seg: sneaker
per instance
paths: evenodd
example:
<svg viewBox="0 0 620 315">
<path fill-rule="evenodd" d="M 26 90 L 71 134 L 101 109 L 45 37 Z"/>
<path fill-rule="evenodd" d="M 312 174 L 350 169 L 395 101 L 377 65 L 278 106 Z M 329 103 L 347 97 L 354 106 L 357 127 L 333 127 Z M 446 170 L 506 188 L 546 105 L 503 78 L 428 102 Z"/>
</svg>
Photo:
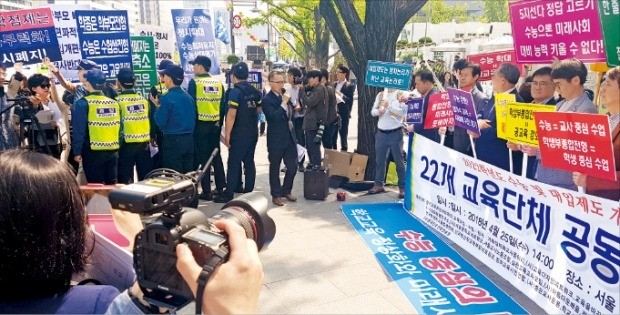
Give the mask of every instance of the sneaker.
<svg viewBox="0 0 620 315">
<path fill-rule="evenodd" d="M 233 200 L 233 196 L 229 194 L 224 193 L 214 198 L 213 201 L 216 203 L 226 203 L 232 200 Z"/>
<path fill-rule="evenodd" d="M 209 193 L 202 192 L 199 196 L 198 195 L 199 199 L 208 201 L 212 201 L 214 197 L 213 198 L 213 194 L 209 192 Z"/>
</svg>

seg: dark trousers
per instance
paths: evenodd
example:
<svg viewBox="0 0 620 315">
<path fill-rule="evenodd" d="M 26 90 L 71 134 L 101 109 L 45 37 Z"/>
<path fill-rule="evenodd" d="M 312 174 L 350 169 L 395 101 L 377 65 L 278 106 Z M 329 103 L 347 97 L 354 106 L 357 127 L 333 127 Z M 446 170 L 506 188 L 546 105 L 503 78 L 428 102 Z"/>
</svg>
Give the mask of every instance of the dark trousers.
<svg viewBox="0 0 620 315">
<path fill-rule="evenodd" d="M 259 132 L 262 136 L 264 134 L 266 127 L 266 123 L 264 122 L 259 122 Z"/>
<path fill-rule="evenodd" d="M 112 185 L 117 183 L 117 174 L 118 150 L 108 151 L 93 151 L 88 148 L 84 148 L 82 154 L 82 162 L 85 175 L 88 183 L 100 183 L 108 185 Z"/>
<path fill-rule="evenodd" d="M 194 150 L 193 134 L 185 134 L 173 135 L 165 134 L 163 138 L 163 168 L 169 168 L 181 173 L 188 173 L 194 170 L 193 160 Z"/>
<path fill-rule="evenodd" d="M 292 143 L 285 148 L 279 149 L 269 149 L 268 158 L 270 163 L 269 170 L 269 177 L 270 189 L 272 197 L 283 197 L 287 194 L 291 194 L 294 179 L 297 169 L 296 167 L 297 163 L 297 150 L 295 144 Z M 280 181 L 280 165 L 283 159 L 286 169 L 283 185 Z"/>
<path fill-rule="evenodd" d="M 350 116 L 349 114 L 350 110 L 348 108 L 346 104 L 342 103 L 338 105 L 339 109 L 341 120 L 341 127 L 338 132 L 335 136 L 334 144 L 336 145 L 336 139 L 339 133 L 340 139 L 340 146 L 342 151 L 348 151 L 348 132 Z M 345 110 L 345 106 L 347 109 Z"/>
<path fill-rule="evenodd" d="M 304 117 L 296 117 L 298 118 L 294 118 L 294 125 L 295 129 L 296 137 L 298 141 L 298 144 L 304 147 L 306 146 L 305 135 L 305 133 L 303 129 L 303 123 Z M 305 155 L 299 163 L 302 166 L 305 160 Z"/>
<path fill-rule="evenodd" d="M 336 150 L 337 148 L 337 143 L 336 145 L 337 140 L 338 130 L 338 124 L 339 123 L 335 122 L 325 126 L 324 134 L 322 138 L 323 146 L 326 149 L 332 149 Z"/>
<path fill-rule="evenodd" d="M 194 134 L 195 152 L 194 169 L 197 169 L 199 165 L 203 167 L 204 166 L 215 149 L 220 149 L 220 136 L 221 128 L 214 123 L 201 122 L 197 122 Z M 205 193 L 211 192 L 210 178 L 211 170 L 213 169 L 214 173 L 216 189 L 222 191 L 226 185 L 226 178 L 222 159 L 219 152 L 215 157 L 211 165 L 207 171 L 201 182 L 202 191 Z"/>
<path fill-rule="evenodd" d="M 152 169 L 152 160 L 150 154 L 150 150 L 148 146 L 148 142 L 143 143 L 123 143 L 119 150 L 118 165 L 118 183 L 127 184 L 133 182 L 134 174 L 134 165 L 136 168 L 139 181 L 143 180 Z"/>
<path fill-rule="evenodd" d="M 156 142 L 158 147 L 158 151 L 152 158 L 153 169 L 162 168 L 163 166 L 163 135 L 161 132 L 157 132 L 156 135 L 157 138 Z"/>
<path fill-rule="evenodd" d="M 257 139 L 233 139 L 231 141 L 231 145 L 229 151 L 228 161 L 226 193 L 230 196 L 240 185 L 242 170 L 242 162 L 245 172 L 245 187 L 243 191 L 247 193 L 253 191 L 256 179 L 256 171 L 254 157 Z"/>
<path fill-rule="evenodd" d="M 320 148 L 321 144 L 320 143 L 315 143 L 314 140 L 317 134 L 317 130 L 305 130 L 306 142 L 307 153 L 309 158 L 309 163 L 313 166 L 321 166 L 321 152 Z"/>
</svg>

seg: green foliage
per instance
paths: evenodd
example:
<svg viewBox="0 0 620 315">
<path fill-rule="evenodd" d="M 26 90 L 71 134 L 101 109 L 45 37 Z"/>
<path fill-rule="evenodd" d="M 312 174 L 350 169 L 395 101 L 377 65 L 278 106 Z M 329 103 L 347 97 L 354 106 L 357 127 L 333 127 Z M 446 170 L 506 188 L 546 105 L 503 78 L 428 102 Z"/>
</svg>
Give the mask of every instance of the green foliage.
<svg viewBox="0 0 620 315">
<path fill-rule="evenodd" d="M 453 20 L 464 22 L 469 20 L 467 13 L 467 4 L 454 3 L 452 0 L 452 5 L 448 5 L 445 0 L 429 0 L 421 10 L 423 14 L 419 14 L 410 19 L 414 22 L 423 23 L 427 21 L 434 24 L 450 22 Z"/>
<path fill-rule="evenodd" d="M 226 61 L 227 59 L 227 63 L 232 66 L 240 61 L 240 58 L 237 56 L 233 54 L 229 55 L 228 54 Z"/>
<path fill-rule="evenodd" d="M 431 38 L 426 36 L 427 37 L 424 37 L 420 38 L 418 42 L 421 43 L 431 43 L 434 41 Z"/>
<path fill-rule="evenodd" d="M 508 0 L 478 0 L 483 8 L 483 16 L 480 22 L 487 22 L 485 23 L 496 22 L 510 22 L 509 17 Z"/>
</svg>

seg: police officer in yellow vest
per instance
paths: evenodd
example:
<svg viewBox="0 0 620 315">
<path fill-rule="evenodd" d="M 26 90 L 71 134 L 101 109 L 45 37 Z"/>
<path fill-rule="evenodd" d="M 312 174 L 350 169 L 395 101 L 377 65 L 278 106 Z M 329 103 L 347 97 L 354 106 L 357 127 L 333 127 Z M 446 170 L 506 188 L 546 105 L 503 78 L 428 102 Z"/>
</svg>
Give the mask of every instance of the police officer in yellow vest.
<svg viewBox="0 0 620 315">
<path fill-rule="evenodd" d="M 153 128 L 152 133 L 152 143 L 158 147 L 158 153 L 153 156 L 152 160 L 153 168 L 163 168 L 163 158 L 162 160 L 163 152 L 163 146 L 161 145 L 163 137 L 163 135 L 161 131 L 157 125 L 153 123 L 151 127 Z M 158 79 L 158 83 L 152 86 L 150 90 L 150 94 L 155 98 L 158 98 L 164 95 L 168 92 L 168 89 L 164 82 L 164 75 L 159 72 Z M 169 66 L 174 64 L 174 62 L 168 59 L 164 59 L 159 63 L 158 68 L 158 72 L 165 70 Z M 151 122 L 155 122 L 154 115 L 156 108 L 154 104 L 149 99 L 150 115 Z"/>
<path fill-rule="evenodd" d="M 91 69 L 83 75 L 86 80 L 85 85 L 89 93 L 75 103 L 72 109 L 72 119 L 71 123 L 73 128 L 72 145 L 76 162 L 82 163 L 86 178 L 88 183 L 116 184 L 117 176 L 118 150 L 120 146 L 121 126 L 120 108 L 117 102 L 103 95 L 102 90 L 106 80 L 104 73 L 98 69 Z"/>
<path fill-rule="evenodd" d="M 222 83 L 216 79 L 210 76 L 209 72 L 211 65 L 211 60 L 205 56 L 197 56 L 194 60 L 189 63 L 193 65 L 193 70 L 195 75 L 194 79 L 190 80 L 188 87 L 188 93 L 194 98 L 197 108 L 197 119 L 194 132 L 195 152 L 195 156 L 194 161 L 195 167 L 205 164 L 215 148 L 220 148 L 221 116 L 222 101 L 224 93 L 224 87 Z M 221 193 L 226 186 L 226 179 L 222 160 L 219 154 L 215 158 L 212 165 L 214 172 L 215 181 L 217 192 Z M 209 176 L 204 176 L 202 182 L 202 193 L 198 196 L 204 200 L 213 200 Z"/>
<path fill-rule="evenodd" d="M 126 68 L 121 68 L 117 76 L 117 86 L 120 87 L 121 92 L 116 98 L 120 108 L 122 126 L 123 132 L 121 140 L 121 146 L 119 150 L 118 171 L 118 183 L 127 184 L 131 182 L 134 176 L 134 166 L 136 167 L 138 180 L 143 180 L 152 169 L 152 162 L 150 154 L 150 149 L 148 145 L 151 139 L 152 124 L 149 118 L 150 111 L 148 101 L 140 95 L 136 93 L 134 89 L 136 78 L 132 69 Z"/>
</svg>

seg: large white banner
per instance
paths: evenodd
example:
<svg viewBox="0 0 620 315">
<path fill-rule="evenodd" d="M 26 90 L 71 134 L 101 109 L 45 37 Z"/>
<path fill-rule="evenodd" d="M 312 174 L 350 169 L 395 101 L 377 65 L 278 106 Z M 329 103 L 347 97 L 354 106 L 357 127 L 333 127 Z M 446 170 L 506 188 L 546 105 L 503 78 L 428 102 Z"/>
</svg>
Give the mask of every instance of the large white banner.
<svg viewBox="0 0 620 315">
<path fill-rule="evenodd" d="M 166 59 L 173 60 L 173 54 L 175 50 L 175 36 L 174 31 L 172 27 L 168 28 L 159 26 L 151 25 L 147 25 L 141 24 L 137 25 L 130 30 L 132 35 L 143 36 L 151 36 L 154 38 L 155 48 L 155 57 L 158 66 L 162 60 Z"/>
<path fill-rule="evenodd" d="M 76 20 L 74 10 L 89 10 L 91 6 L 85 5 L 50 5 L 53 17 L 60 50 L 62 57 L 62 61 L 53 62 L 65 79 L 74 82 L 79 82 L 76 68 L 82 58 L 80 44 L 77 31 Z"/>
<path fill-rule="evenodd" d="M 408 196 L 414 215 L 445 235 L 521 290 L 550 314 L 619 314 L 620 292 L 619 278 L 620 272 L 620 202 L 599 198 L 539 183 L 510 173 L 444 147 L 421 136 L 416 136 L 413 147 L 413 165 L 409 174 L 413 184 Z"/>
</svg>

